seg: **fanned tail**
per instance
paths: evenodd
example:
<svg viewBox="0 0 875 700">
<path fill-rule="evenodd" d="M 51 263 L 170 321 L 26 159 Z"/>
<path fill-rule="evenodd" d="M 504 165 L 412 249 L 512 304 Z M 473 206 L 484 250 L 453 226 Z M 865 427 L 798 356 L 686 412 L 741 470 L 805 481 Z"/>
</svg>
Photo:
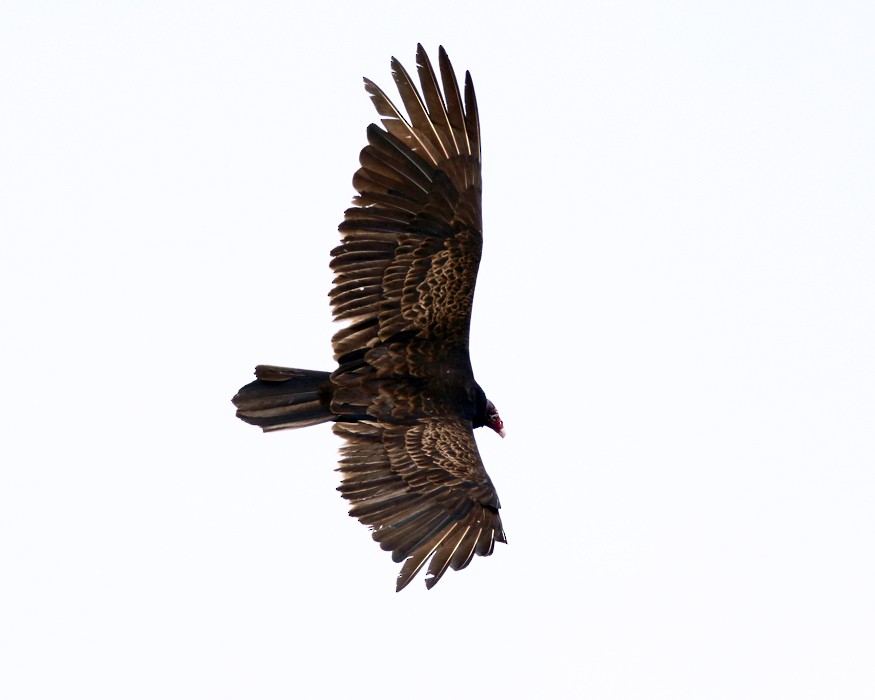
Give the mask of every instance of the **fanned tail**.
<svg viewBox="0 0 875 700">
<path fill-rule="evenodd" d="M 335 418 L 330 409 L 332 390 L 329 372 L 305 370 L 263 365 L 258 365 L 255 371 L 257 379 L 239 390 L 232 400 L 237 409 L 237 415 L 241 420 L 260 427 L 265 431 L 304 427 L 330 421 Z"/>
</svg>

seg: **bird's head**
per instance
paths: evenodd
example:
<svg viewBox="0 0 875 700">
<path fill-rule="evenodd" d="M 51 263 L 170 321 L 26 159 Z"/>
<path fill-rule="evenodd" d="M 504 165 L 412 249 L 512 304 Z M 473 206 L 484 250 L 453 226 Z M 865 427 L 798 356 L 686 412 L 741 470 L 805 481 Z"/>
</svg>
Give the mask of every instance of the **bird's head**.
<svg viewBox="0 0 875 700">
<path fill-rule="evenodd" d="M 503 439 L 506 434 L 503 422 L 495 406 L 491 401 L 487 400 L 486 407 L 486 420 L 485 425 L 489 427 L 499 434 Z"/>
</svg>

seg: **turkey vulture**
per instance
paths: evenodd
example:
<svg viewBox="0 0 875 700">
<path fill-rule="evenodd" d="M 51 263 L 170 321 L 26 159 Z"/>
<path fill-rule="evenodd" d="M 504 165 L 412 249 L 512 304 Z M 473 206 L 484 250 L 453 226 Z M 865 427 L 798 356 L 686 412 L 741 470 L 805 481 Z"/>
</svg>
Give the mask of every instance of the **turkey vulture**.
<svg viewBox="0 0 875 700">
<path fill-rule="evenodd" d="M 444 47 L 439 50 L 440 83 L 422 46 L 418 44 L 417 63 L 421 94 L 401 64 L 393 57 L 391 65 L 407 118 L 371 80 L 363 80 L 385 128 L 370 124 L 353 184 L 358 193 L 339 227 L 342 243 L 331 251 L 334 280 L 330 296 L 334 319 L 347 324 L 331 339 L 338 368 L 331 373 L 262 365 L 255 368 L 256 381 L 242 387 L 233 399 L 239 419 L 268 431 L 334 422 L 333 431 L 346 441 L 341 450 L 339 491 L 351 504 L 350 515 L 371 528 L 374 539 L 402 565 L 395 590 L 401 591 L 428 562 L 426 586 L 432 589 L 448 568 L 464 569 L 475 555 L 490 556 L 496 541 L 506 542 L 499 514 L 499 500 L 479 454 L 472 429 L 486 425 L 503 436 L 503 421 L 474 378 L 469 356 L 469 327 L 475 283 L 482 249 L 480 135 L 478 114 L 472 79 L 466 72 L 464 101 Z"/>
</svg>

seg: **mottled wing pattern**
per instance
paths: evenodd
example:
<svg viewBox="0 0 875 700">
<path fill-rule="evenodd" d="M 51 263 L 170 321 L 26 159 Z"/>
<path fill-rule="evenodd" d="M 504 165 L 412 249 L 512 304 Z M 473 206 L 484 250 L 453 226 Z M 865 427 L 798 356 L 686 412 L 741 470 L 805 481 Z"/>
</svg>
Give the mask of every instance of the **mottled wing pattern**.
<svg viewBox="0 0 875 700">
<path fill-rule="evenodd" d="M 386 130 L 371 124 L 353 183 L 359 193 L 340 227 L 343 242 L 332 253 L 335 277 L 331 300 L 335 319 L 347 323 L 332 339 L 339 366 L 331 378 L 335 389 L 331 409 L 339 418 L 333 430 L 347 441 L 342 450 L 340 492 L 352 503 L 351 514 L 373 529 L 373 537 L 403 565 L 396 588 L 402 589 L 428 561 L 429 589 L 447 570 L 465 568 L 474 555 L 491 555 L 495 540 L 505 542 L 497 497 L 480 459 L 470 420 L 460 417 L 442 397 L 429 392 L 430 381 L 437 372 L 464 373 L 474 384 L 467 353 L 472 301 L 482 248 L 480 138 L 477 107 L 470 75 L 466 74 L 463 98 L 445 50 L 439 49 L 440 82 L 421 44 L 416 55 L 421 94 L 399 61 L 392 59 L 393 74 L 407 117 L 369 79 L 364 82 Z"/>
<path fill-rule="evenodd" d="M 344 479 L 339 491 L 353 504 L 349 513 L 373 529 L 373 537 L 383 549 L 392 552 L 394 562 L 405 562 L 398 577 L 396 591 L 404 588 L 428 561 L 426 585 L 430 590 L 450 567 L 457 571 L 467 566 L 475 554 L 485 556 L 492 553 L 495 541 L 506 542 L 498 510 L 500 502 L 483 467 L 470 423 L 449 419 L 424 419 L 412 425 L 396 425 L 376 423 L 336 423 L 333 430 L 346 440 L 339 469 Z"/>
<path fill-rule="evenodd" d="M 364 353 L 380 344 L 389 345 L 398 341 L 467 349 L 472 300 L 482 247 L 481 220 L 480 139 L 476 102 L 470 75 L 466 75 L 464 108 L 456 79 L 444 49 L 439 50 L 443 97 L 427 55 L 420 44 L 417 55 L 422 97 L 398 60 L 392 59 L 393 76 L 410 119 L 406 118 L 373 82 L 364 80 L 386 130 L 372 124 L 368 130 L 368 144 L 360 154 L 361 167 L 353 179 L 359 193 L 340 227 L 343 242 L 332 253 L 335 278 L 331 296 L 334 318 L 348 323 L 333 337 L 334 354 L 340 365 L 338 373 L 360 370 Z M 399 357 L 392 373 L 417 375 L 407 358 Z"/>
</svg>

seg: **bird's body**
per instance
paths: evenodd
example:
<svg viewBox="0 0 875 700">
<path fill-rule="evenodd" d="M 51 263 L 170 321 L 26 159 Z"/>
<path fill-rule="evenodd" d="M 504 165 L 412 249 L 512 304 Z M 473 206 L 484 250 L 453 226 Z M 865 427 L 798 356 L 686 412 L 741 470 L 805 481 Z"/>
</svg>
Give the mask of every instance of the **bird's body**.
<svg viewBox="0 0 875 700">
<path fill-rule="evenodd" d="M 464 103 L 446 52 L 440 47 L 441 88 L 421 45 L 416 56 L 422 95 L 397 60 L 392 60 L 394 78 L 409 117 L 405 118 L 373 82 L 364 81 L 386 129 L 371 124 L 353 183 L 359 193 L 340 226 L 343 242 L 331 252 L 335 281 L 330 296 L 335 320 L 347 323 L 332 339 L 337 369 L 332 373 L 267 366 L 256 367 L 256 381 L 242 388 L 234 398 L 238 417 L 267 431 L 333 421 L 335 432 L 345 439 L 340 466 L 342 495 L 353 504 L 349 513 L 373 529 L 373 537 L 403 565 L 396 589 L 401 590 L 427 562 L 430 589 L 449 567 L 463 569 L 475 555 L 490 555 L 495 541 L 506 541 L 498 513 L 499 501 L 477 451 L 472 429 L 486 425 L 503 435 L 503 423 L 474 378 L 467 346 L 471 309 L 482 244 L 479 118 L 470 75 L 466 74 Z"/>
</svg>

